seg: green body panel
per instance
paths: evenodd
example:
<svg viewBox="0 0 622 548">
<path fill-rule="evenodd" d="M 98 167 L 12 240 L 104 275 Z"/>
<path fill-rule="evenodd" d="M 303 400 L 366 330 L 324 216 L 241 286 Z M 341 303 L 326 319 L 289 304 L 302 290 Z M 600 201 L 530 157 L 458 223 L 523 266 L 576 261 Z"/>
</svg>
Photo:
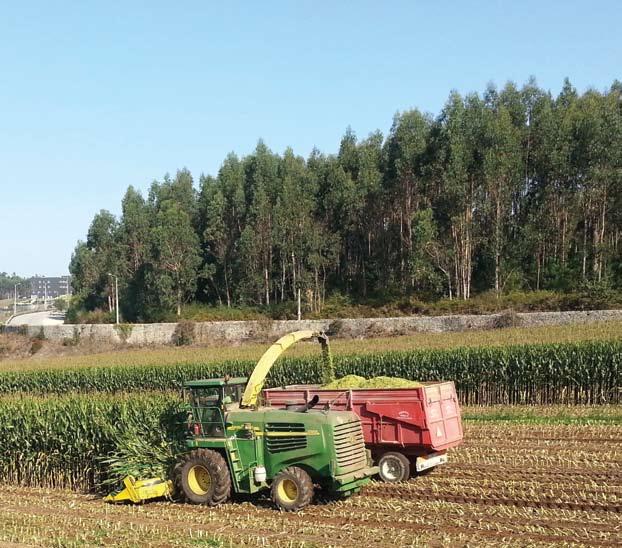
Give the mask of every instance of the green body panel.
<svg viewBox="0 0 622 548">
<path fill-rule="evenodd" d="M 286 468 L 295 465 L 307 471 L 314 481 L 331 491 L 342 493 L 356 492 L 378 469 L 368 466 L 360 420 L 354 413 L 346 411 L 321 411 L 311 410 L 303 412 L 268 408 L 250 409 L 242 408 L 236 403 L 217 406 L 207 406 L 193 405 L 193 420 L 200 425 L 200 432 L 187 441 L 188 448 L 207 448 L 221 451 L 227 458 L 236 492 L 253 493 L 267 487 L 273 478 Z M 255 481 L 255 470 L 257 466 L 266 468 L 266 481 L 260 482 Z M 192 389 L 206 388 L 207 384 L 193 383 Z"/>
</svg>

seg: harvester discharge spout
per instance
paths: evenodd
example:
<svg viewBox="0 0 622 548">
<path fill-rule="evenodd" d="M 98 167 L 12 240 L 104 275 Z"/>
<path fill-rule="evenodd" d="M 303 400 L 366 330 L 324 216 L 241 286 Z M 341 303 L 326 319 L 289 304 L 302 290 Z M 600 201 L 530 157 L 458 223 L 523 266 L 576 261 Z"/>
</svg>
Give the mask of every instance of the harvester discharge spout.
<svg viewBox="0 0 622 548">
<path fill-rule="evenodd" d="M 332 370 L 332 363 L 328 341 L 326 334 L 307 330 L 302 330 L 287 334 L 276 341 L 262 356 L 258 362 L 249 379 L 241 401 L 241 407 L 253 407 L 257 405 L 257 399 L 263 388 L 267 376 L 275 361 L 291 346 L 301 340 L 316 338 L 321 343 L 324 360 L 330 364 Z"/>
</svg>

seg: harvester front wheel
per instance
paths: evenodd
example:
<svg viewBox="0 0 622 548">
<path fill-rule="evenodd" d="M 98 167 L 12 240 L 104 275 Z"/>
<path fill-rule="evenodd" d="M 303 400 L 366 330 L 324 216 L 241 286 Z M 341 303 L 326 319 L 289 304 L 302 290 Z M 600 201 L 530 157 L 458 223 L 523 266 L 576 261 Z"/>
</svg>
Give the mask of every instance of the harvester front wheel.
<svg viewBox="0 0 622 548">
<path fill-rule="evenodd" d="M 379 473 L 380 478 L 385 482 L 393 482 L 406 481 L 409 479 L 411 466 L 409 459 L 401 453 L 397 452 L 387 452 L 382 455 L 378 461 Z"/>
<path fill-rule="evenodd" d="M 220 453 L 206 449 L 196 449 L 182 456 L 175 468 L 175 483 L 176 491 L 182 494 L 185 500 L 194 504 L 203 504 L 214 506 L 226 501 L 229 497 L 231 492 L 231 476 L 226 462 Z"/>
<path fill-rule="evenodd" d="M 273 501 L 278 508 L 285 511 L 298 511 L 311 503 L 314 493 L 313 483 L 308 473 L 299 467 L 293 466 L 284 470 L 277 475 L 274 480 L 271 487 L 271 496 Z"/>
</svg>

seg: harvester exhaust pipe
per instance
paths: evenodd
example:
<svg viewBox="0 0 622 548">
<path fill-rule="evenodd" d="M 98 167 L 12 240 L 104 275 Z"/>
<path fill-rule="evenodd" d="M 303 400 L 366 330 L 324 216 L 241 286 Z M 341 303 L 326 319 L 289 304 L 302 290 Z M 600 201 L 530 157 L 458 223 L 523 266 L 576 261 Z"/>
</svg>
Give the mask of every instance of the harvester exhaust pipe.
<svg viewBox="0 0 622 548">
<path fill-rule="evenodd" d="M 303 406 L 300 408 L 300 412 L 305 412 L 315 407 L 319 401 L 319 395 L 315 394 L 312 399 Z"/>
<path fill-rule="evenodd" d="M 319 401 L 319 395 L 316 394 L 313 398 L 304 405 L 294 404 L 286 404 L 286 410 L 291 411 L 303 413 L 308 411 L 317 405 Z"/>
</svg>

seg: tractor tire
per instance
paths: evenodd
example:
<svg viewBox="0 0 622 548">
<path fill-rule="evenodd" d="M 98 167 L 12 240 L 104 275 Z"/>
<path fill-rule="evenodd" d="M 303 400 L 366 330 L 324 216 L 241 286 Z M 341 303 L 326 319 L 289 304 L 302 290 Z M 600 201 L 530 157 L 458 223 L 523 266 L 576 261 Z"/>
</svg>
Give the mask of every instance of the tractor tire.
<svg viewBox="0 0 622 548">
<path fill-rule="evenodd" d="M 226 462 L 222 455 L 216 451 L 205 449 L 196 449 L 182 456 L 175 467 L 174 478 L 175 492 L 182 496 L 184 500 L 193 504 L 202 504 L 214 506 L 226 501 L 231 495 L 231 476 Z"/>
<path fill-rule="evenodd" d="M 379 471 L 379 476 L 382 481 L 391 483 L 396 482 L 406 481 L 409 479 L 411 471 L 411 464 L 408 458 L 400 452 L 388 452 L 381 455 L 378 461 Z"/>
<path fill-rule="evenodd" d="M 280 509 L 286 511 L 297 511 L 307 506 L 313 500 L 314 492 L 314 488 L 312 480 L 308 473 L 299 467 L 293 466 L 287 468 L 279 473 L 273 481 L 271 488 L 271 498 L 275 505 Z"/>
</svg>

